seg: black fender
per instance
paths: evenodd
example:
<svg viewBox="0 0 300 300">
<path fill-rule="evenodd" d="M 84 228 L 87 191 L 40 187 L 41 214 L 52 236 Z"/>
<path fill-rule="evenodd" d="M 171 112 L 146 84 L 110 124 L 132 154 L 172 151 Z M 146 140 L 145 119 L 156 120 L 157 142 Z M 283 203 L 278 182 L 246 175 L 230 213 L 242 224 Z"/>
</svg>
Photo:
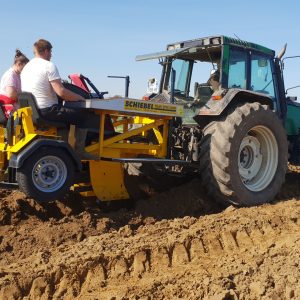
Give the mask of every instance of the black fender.
<svg viewBox="0 0 300 300">
<path fill-rule="evenodd" d="M 213 100 L 211 97 L 206 104 L 200 108 L 198 114 L 194 116 L 194 120 L 199 124 L 203 124 L 203 117 L 210 117 L 207 119 L 211 119 L 211 117 L 221 116 L 231 106 L 240 102 L 257 102 L 268 105 L 272 109 L 274 109 L 274 104 L 272 99 L 268 95 L 261 93 L 240 89 L 230 89 L 228 90 L 224 90 L 223 93 L 224 96 L 219 100 Z"/>
<path fill-rule="evenodd" d="M 74 162 L 75 168 L 76 171 L 80 171 L 82 166 L 81 167 L 81 162 L 79 158 L 75 152 L 67 142 L 61 140 L 47 139 L 39 139 L 35 140 L 27 146 L 22 149 L 19 153 L 13 154 L 11 156 L 9 162 L 9 167 L 19 169 L 17 168 L 23 167 L 22 166 L 24 162 L 28 157 L 32 155 L 41 148 L 44 147 L 57 147 L 61 148 L 65 151 L 70 155 Z"/>
</svg>

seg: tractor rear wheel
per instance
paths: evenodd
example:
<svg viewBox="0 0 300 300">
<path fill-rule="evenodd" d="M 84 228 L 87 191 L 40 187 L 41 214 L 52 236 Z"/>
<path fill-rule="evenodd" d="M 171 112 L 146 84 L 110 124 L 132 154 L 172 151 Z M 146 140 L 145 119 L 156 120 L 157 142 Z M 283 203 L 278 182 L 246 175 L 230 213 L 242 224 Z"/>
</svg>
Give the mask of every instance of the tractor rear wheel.
<svg viewBox="0 0 300 300">
<path fill-rule="evenodd" d="M 41 148 L 30 156 L 23 164 L 21 168 L 17 170 L 16 178 L 20 188 L 25 194 L 39 202 L 47 202 L 58 199 L 66 194 L 73 182 L 74 176 L 74 164 L 72 160 L 63 149 L 52 147 Z"/>
<path fill-rule="evenodd" d="M 270 202 L 278 192 L 284 180 L 287 167 L 288 148 L 286 134 L 280 120 L 273 111 L 268 108 L 268 106 L 257 103 L 244 103 L 230 111 L 223 119 L 213 122 L 206 126 L 203 131 L 204 135 L 201 142 L 200 157 L 200 166 L 202 181 L 208 192 L 212 196 L 217 200 L 227 204 L 229 203 L 241 206 L 250 206 Z"/>
</svg>

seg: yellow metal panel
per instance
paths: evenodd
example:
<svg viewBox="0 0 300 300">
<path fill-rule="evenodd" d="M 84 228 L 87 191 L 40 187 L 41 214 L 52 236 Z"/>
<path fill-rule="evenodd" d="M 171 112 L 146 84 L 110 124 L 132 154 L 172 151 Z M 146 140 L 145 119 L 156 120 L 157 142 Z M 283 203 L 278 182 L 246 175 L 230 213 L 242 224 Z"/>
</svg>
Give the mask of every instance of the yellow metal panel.
<svg viewBox="0 0 300 300">
<path fill-rule="evenodd" d="M 25 134 L 25 135 L 34 133 L 34 128 L 32 120 L 32 111 L 31 107 L 25 107 L 27 108 L 22 108 L 17 110 L 14 114 L 14 116 L 15 120 L 17 116 L 22 119 L 22 124 Z"/>
<path fill-rule="evenodd" d="M 103 151 L 102 156 L 104 157 L 108 157 L 115 158 L 124 157 L 123 152 L 122 154 L 120 149 L 116 149 L 110 148 L 112 149 L 106 148 L 104 148 Z"/>
<path fill-rule="evenodd" d="M 108 145 L 122 140 L 139 134 L 143 132 L 151 129 L 154 127 L 159 126 L 163 124 L 163 120 L 158 120 L 154 122 L 147 125 L 143 126 L 139 128 L 134 129 L 124 133 L 111 138 L 105 140 L 103 146 L 107 146 Z"/>
<path fill-rule="evenodd" d="M 104 140 L 105 118 L 106 115 L 105 112 L 100 112 L 100 123 L 99 127 L 100 125 L 99 134 L 99 141 L 98 146 L 99 144 L 99 149 L 98 152 L 100 157 L 102 155 Z"/>
<path fill-rule="evenodd" d="M 106 148 L 110 148 L 127 149 L 138 149 L 136 150 L 143 149 L 156 150 L 160 150 L 161 146 L 159 145 L 153 145 L 137 143 L 130 144 L 128 143 L 114 143 L 116 144 L 107 145 Z"/>
<path fill-rule="evenodd" d="M 0 144 L 4 144 L 5 134 L 5 130 L 3 126 L 0 126 Z"/>
<path fill-rule="evenodd" d="M 16 144 L 11 147 L 8 147 L 8 148 L 7 152 L 8 151 L 12 153 L 16 153 L 18 152 L 31 141 L 38 135 L 34 134 L 30 134 L 26 135 L 24 139 L 21 140 Z"/>
<path fill-rule="evenodd" d="M 129 123 L 129 119 L 126 117 L 124 117 L 124 118 L 123 122 L 124 120 L 123 127 L 123 132 L 127 132 L 128 130 Z"/>
<path fill-rule="evenodd" d="M 154 122 L 156 120 L 144 117 L 140 117 L 138 116 L 134 118 L 134 123 L 137 124 L 149 124 Z"/>
<path fill-rule="evenodd" d="M 98 152 L 100 147 L 99 143 L 95 143 L 95 144 L 90 145 L 86 147 L 85 146 L 85 151 L 91 153 L 96 153 Z"/>
<path fill-rule="evenodd" d="M 95 194 L 92 189 L 92 187 L 90 183 L 77 183 L 79 184 L 74 184 L 71 188 L 71 190 L 76 192 L 78 188 L 79 189 L 83 187 L 87 189 L 84 191 L 79 192 L 80 195 L 84 197 L 91 197 L 95 196 Z"/>
<path fill-rule="evenodd" d="M 3 170 L 5 165 L 6 159 L 6 153 L 2 151 L 7 149 L 4 148 L 6 148 L 6 144 L 4 143 L 5 137 L 5 130 L 1 125 L 0 127 L 0 169 Z"/>
<path fill-rule="evenodd" d="M 83 197 L 92 197 L 96 196 L 94 192 L 92 191 L 87 191 L 83 192 L 80 192 L 80 195 Z"/>
<path fill-rule="evenodd" d="M 163 143 L 163 138 L 159 130 L 155 128 L 153 130 L 156 137 L 160 145 L 161 144 Z"/>
<path fill-rule="evenodd" d="M 1 172 L 4 168 L 6 160 L 6 158 L 5 160 L 6 156 L 4 152 L 0 152 L 0 170 Z"/>
<path fill-rule="evenodd" d="M 35 133 L 38 135 L 50 137 L 58 137 L 57 133 L 57 129 L 55 127 L 51 127 L 46 130 L 36 130 L 35 128 Z"/>
<path fill-rule="evenodd" d="M 128 158 L 139 157 L 142 155 L 149 155 L 157 157 L 161 157 L 157 155 L 157 153 L 159 151 L 154 150 L 142 149 L 120 149 L 120 155 L 117 156 L 113 155 L 113 153 L 109 150 L 114 150 L 114 148 L 105 148 L 105 151 L 104 151 L 102 156 L 100 157 L 109 158 L 119 158 L 117 157 Z"/>
<path fill-rule="evenodd" d="M 125 119 L 124 120 L 124 116 L 123 119 L 115 121 L 114 123 L 113 121 L 113 125 L 115 128 L 121 125 L 122 125 L 126 124 L 124 123 L 131 124 L 135 123 L 135 118 L 129 117 Z"/>
<path fill-rule="evenodd" d="M 124 184 L 124 171 L 121 163 L 110 162 L 104 161 L 90 161 L 90 176 L 93 190 L 97 198 L 102 201 L 126 199 L 130 198 Z"/>
<path fill-rule="evenodd" d="M 111 148 L 107 147 L 103 149 L 102 157 L 105 158 L 121 158 L 119 157 L 126 158 L 132 158 L 137 157 L 143 154 L 155 156 L 155 155 L 157 151 L 156 150 L 142 149 L 138 149 L 132 148 L 134 149 L 129 149 Z"/>
<path fill-rule="evenodd" d="M 163 157 L 167 156 L 168 137 L 169 127 L 169 122 L 168 120 L 164 120 L 163 132 L 163 136 L 162 151 L 160 155 Z"/>
<path fill-rule="evenodd" d="M 21 136 L 21 125 L 16 125 L 15 128 L 15 130 L 13 138 L 14 142 L 12 143 L 15 144 L 20 140 Z"/>
</svg>

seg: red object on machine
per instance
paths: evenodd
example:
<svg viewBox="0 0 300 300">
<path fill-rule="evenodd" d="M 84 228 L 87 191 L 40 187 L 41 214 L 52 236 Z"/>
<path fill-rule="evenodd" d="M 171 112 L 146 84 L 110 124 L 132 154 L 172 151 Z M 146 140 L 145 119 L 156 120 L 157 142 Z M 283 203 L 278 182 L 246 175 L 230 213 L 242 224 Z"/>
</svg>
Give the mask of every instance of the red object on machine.
<svg viewBox="0 0 300 300">
<path fill-rule="evenodd" d="M 71 81 L 71 83 L 82 89 L 88 93 L 90 94 L 90 92 L 85 80 L 84 78 L 85 77 L 80 74 L 74 73 L 76 74 L 70 74 L 69 77 Z M 105 129 L 111 131 L 111 132 L 115 132 L 115 130 L 110 116 L 106 115 L 105 118 Z"/>
<path fill-rule="evenodd" d="M 69 78 L 71 79 L 72 84 L 73 84 L 79 87 L 89 93 L 89 91 L 88 87 L 86 83 L 81 76 L 81 74 L 71 74 L 70 76 L 69 74 Z"/>
<path fill-rule="evenodd" d="M 142 100 L 150 100 L 150 99 L 149 95 L 144 95 L 146 96 L 143 96 Z"/>
<path fill-rule="evenodd" d="M 15 105 L 16 101 L 4 95 L 0 95 L 0 102 L 1 108 L 7 119 L 9 117 L 11 113 L 14 108 L 14 103 Z"/>
</svg>

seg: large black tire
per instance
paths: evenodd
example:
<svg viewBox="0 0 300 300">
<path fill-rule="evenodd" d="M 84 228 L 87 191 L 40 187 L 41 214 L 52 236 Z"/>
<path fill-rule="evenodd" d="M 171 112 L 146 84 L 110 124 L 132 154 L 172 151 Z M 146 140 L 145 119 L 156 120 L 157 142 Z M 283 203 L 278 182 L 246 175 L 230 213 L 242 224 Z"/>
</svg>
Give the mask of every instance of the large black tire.
<svg viewBox="0 0 300 300">
<path fill-rule="evenodd" d="M 287 167 L 288 150 L 286 134 L 280 120 L 273 111 L 268 108 L 268 106 L 257 103 L 244 103 L 234 108 L 225 116 L 220 120 L 211 123 L 204 128 L 203 132 L 204 136 L 201 142 L 200 157 L 200 167 L 202 182 L 209 195 L 214 197 L 218 201 L 226 204 L 230 203 L 240 206 L 248 206 L 257 205 L 269 202 L 275 197 L 284 181 Z"/>
<path fill-rule="evenodd" d="M 63 149 L 52 147 L 44 147 L 39 149 L 30 156 L 17 171 L 16 178 L 20 188 L 27 196 L 32 198 L 41 203 L 59 199 L 64 196 L 72 184 L 74 179 L 74 170 L 75 170 L 73 161 Z"/>
</svg>

